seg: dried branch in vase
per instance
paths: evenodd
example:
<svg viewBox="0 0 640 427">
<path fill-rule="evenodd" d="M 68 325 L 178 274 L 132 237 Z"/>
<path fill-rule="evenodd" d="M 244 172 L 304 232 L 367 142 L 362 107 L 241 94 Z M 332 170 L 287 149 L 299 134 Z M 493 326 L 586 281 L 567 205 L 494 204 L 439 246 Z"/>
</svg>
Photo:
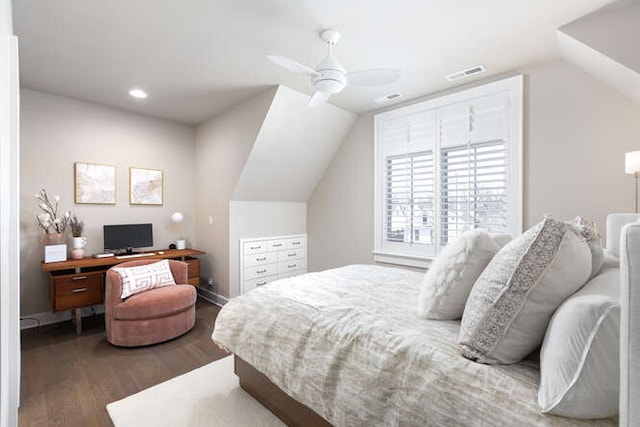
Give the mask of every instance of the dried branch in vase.
<svg viewBox="0 0 640 427">
<path fill-rule="evenodd" d="M 74 213 L 69 222 L 71 229 L 73 237 L 82 237 L 82 235 L 84 227 L 83 221 L 77 218 L 77 217 Z"/>
<path fill-rule="evenodd" d="M 61 198 L 57 195 L 53 197 L 53 203 L 44 188 L 40 192 L 35 194 L 36 198 L 42 202 L 38 205 L 42 212 L 36 216 L 38 224 L 47 234 L 52 233 L 64 233 L 69 222 L 70 216 L 70 212 L 65 210 L 64 214 L 58 219 L 58 205 Z"/>
</svg>

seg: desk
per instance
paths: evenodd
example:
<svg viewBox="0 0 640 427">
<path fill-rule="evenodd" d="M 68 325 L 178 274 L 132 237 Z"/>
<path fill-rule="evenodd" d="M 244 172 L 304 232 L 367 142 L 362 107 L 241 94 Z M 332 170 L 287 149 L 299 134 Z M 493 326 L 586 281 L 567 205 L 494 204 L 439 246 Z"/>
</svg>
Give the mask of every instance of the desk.
<svg viewBox="0 0 640 427">
<path fill-rule="evenodd" d="M 48 263 L 41 262 L 42 271 L 50 273 L 50 286 L 51 312 L 56 312 L 68 310 L 75 310 L 76 330 L 79 335 L 82 329 L 81 322 L 81 308 L 104 303 L 104 284 L 105 272 L 112 266 L 125 262 L 135 260 L 160 259 L 176 259 L 188 263 L 188 283 L 195 286 L 199 286 L 200 266 L 199 260 L 195 256 L 205 254 L 205 252 L 193 249 L 175 250 L 165 249 L 162 254 L 151 252 L 145 256 L 118 259 L 114 256 L 101 258 L 86 257 L 82 259 Z"/>
</svg>

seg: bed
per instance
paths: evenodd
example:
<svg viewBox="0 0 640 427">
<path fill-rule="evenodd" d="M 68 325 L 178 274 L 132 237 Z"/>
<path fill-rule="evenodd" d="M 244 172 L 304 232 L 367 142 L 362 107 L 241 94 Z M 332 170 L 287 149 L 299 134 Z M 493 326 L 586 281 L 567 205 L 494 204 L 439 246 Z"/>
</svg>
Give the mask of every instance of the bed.
<svg viewBox="0 0 640 427">
<path fill-rule="evenodd" d="M 235 354 L 240 385 L 289 425 L 404 425 L 429 426 L 466 425 L 533 425 L 550 426 L 583 425 L 614 426 L 628 421 L 627 411 L 629 395 L 621 392 L 621 418 L 585 420 L 542 414 L 537 404 L 539 377 L 538 363 L 534 358 L 510 365 L 483 365 L 461 357 L 458 346 L 459 321 L 423 320 L 416 315 L 416 302 L 424 274 L 401 269 L 372 265 L 353 265 L 277 281 L 232 300 L 219 312 L 212 338 L 220 346 Z M 628 268 L 625 247 L 635 247 L 640 239 L 640 223 L 623 230 L 622 269 Z M 630 220 L 619 218 L 607 230 L 617 235 L 621 225 Z M 622 381 L 622 388 L 634 389 L 636 380 L 630 377 Z M 622 370 L 623 374 L 627 363 L 625 357 Z M 629 278 L 623 271 L 623 282 Z"/>
</svg>

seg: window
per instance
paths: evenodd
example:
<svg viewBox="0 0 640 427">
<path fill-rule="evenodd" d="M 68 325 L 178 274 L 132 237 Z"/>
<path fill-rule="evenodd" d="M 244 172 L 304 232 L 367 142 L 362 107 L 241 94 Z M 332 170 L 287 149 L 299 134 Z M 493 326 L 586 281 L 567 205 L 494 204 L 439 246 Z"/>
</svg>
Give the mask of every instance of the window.
<svg viewBox="0 0 640 427">
<path fill-rule="evenodd" d="M 521 154 L 522 76 L 513 78 L 379 114 L 375 118 L 376 165 L 375 170 L 375 261 L 417 266 L 428 266 L 428 260 L 437 254 L 439 250 L 466 230 L 483 227 L 492 232 L 506 232 L 517 235 L 521 230 Z"/>
</svg>

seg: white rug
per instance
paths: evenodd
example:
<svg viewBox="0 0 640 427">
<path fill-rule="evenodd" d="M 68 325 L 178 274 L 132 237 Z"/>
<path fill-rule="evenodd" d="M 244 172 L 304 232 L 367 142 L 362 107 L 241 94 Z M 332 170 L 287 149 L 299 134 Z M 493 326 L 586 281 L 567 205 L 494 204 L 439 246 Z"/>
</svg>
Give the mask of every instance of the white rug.
<svg viewBox="0 0 640 427">
<path fill-rule="evenodd" d="M 280 420 L 240 388 L 237 377 L 233 372 L 233 357 L 229 356 L 115 402 L 108 404 L 107 410 L 115 427 L 173 426 L 285 426 Z"/>
</svg>

